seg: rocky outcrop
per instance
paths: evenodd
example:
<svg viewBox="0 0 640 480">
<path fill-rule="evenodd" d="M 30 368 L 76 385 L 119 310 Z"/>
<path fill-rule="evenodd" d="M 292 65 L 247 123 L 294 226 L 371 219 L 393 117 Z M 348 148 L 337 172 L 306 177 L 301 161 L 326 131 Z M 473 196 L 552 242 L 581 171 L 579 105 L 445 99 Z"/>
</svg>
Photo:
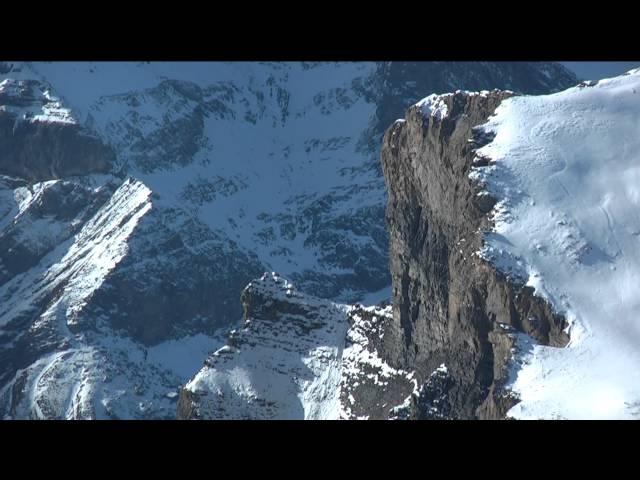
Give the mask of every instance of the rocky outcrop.
<svg viewBox="0 0 640 480">
<path fill-rule="evenodd" d="M 114 151 L 104 144 L 96 137 L 89 134 L 72 118 L 69 111 L 61 106 L 60 102 L 50 94 L 46 86 L 36 80 L 22 80 L 6 79 L 0 83 L 0 174 L 12 176 L 35 182 L 93 173 L 107 173 L 111 168 L 115 159 Z"/>
<path fill-rule="evenodd" d="M 390 237 L 390 265 L 393 282 L 393 318 L 387 328 L 382 349 L 383 357 L 394 367 L 414 371 L 418 382 L 424 385 L 440 364 L 445 363 L 449 380 L 441 383 L 442 396 L 437 402 L 450 418 L 503 418 L 516 400 L 501 388 L 508 379 L 507 365 L 516 332 L 524 332 L 543 344 L 562 346 L 569 340 L 564 332 L 565 320 L 517 279 L 503 275 L 476 255 L 482 246 L 483 234 L 492 225 L 488 214 L 495 201 L 485 195 L 478 195 L 481 189 L 468 178 L 475 158 L 474 150 L 490 140 L 474 133 L 474 127 L 485 122 L 502 100 L 514 94 L 507 91 L 472 93 L 458 91 L 454 94 L 429 97 L 408 110 L 405 119 L 395 122 L 385 134 L 382 152 L 382 166 L 388 190 L 387 219 Z M 413 417 L 432 418 L 430 402 L 415 402 Z"/>
<path fill-rule="evenodd" d="M 0 115 L 0 173 L 35 182 L 93 173 L 108 173 L 115 157 L 112 151 L 96 138 L 86 134 L 76 125 L 25 122 L 19 123 L 17 127 L 14 119 Z"/>
<path fill-rule="evenodd" d="M 384 326 L 390 319 L 390 308 L 339 305 L 301 293 L 287 280 L 274 273 L 265 273 L 262 277 L 251 282 L 244 290 L 241 297 L 244 311 L 244 325 L 230 334 L 225 345 L 210 356 L 201 371 L 180 391 L 177 414 L 179 419 L 353 419 L 360 418 L 385 419 L 414 391 L 417 385 L 410 372 L 390 367 L 376 352 L 384 336 Z"/>
<path fill-rule="evenodd" d="M 314 418 L 337 414 L 341 360 L 347 323 L 345 307 L 301 294 L 288 281 L 273 272 L 251 282 L 244 290 L 241 297 L 244 313 L 244 322 L 241 328 L 231 331 L 226 345 L 211 355 L 206 361 L 204 368 L 183 388 L 178 404 L 178 418 L 219 419 L 291 419 Z"/>
<path fill-rule="evenodd" d="M 392 306 L 381 307 L 356 305 L 350 308 L 348 317 L 350 327 L 346 335 L 341 388 L 342 419 L 366 419 L 377 420 L 393 418 L 397 409 L 401 408 L 407 401 L 415 396 L 418 385 L 413 372 L 399 368 L 394 368 L 383 359 L 381 350 L 387 330 L 392 318 Z"/>
</svg>

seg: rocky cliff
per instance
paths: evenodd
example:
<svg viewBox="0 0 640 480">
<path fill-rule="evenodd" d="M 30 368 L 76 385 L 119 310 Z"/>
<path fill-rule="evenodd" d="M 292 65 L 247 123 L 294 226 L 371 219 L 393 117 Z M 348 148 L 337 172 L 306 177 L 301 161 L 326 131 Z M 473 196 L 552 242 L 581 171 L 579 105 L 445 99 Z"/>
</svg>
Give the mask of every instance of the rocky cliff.
<svg viewBox="0 0 640 480">
<path fill-rule="evenodd" d="M 381 158 L 388 194 L 386 218 L 390 236 L 390 266 L 393 284 L 393 318 L 384 339 L 382 354 L 394 367 L 415 371 L 418 382 L 425 383 L 440 364 L 446 363 L 448 380 L 442 388 L 440 403 L 451 418 L 503 418 L 517 399 L 500 389 L 508 377 L 507 359 L 511 356 L 516 332 L 526 333 L 542 344 L 560 346 L 567 343 L 566 321 L 518 278 L 498 271 L 476 255 L 483 243 L 483 233 L 492 227 L 488 213 L 496 202 L 468 177 L 471 169 L 485 161 L 475 155 L 475 150 L 491 140 L 473 127 L 484 124 L 502 100 L 511 96 L 511 91 L 496 91 L 473 93 L 459 91 L 454 94 L 428 97 L 408 110 L 404 119 L 394 123 L 385 133 Z M 432 418 L 429 409 L 415 402 L 413 414 L 416 418 Z"/>
<path fill-rule="evenodd" d="M 385 308 L 339 305 L 297 292 L 289 282 L 272 273 L 252 282 L 242 293 L 245 327 L 232 333 L 225 346 L 211 356 L 204 367 L 181 392 L 177 411 L 180 419 L 211 418 L 488 419 L 502 419 L 519 399 L 505 387 L 521 348 L 530 348 L 535 343 L 562 347 L 568 340 L 565 320 L 516 274 L 504 273 L 478 255 L 493 224 L 489 213 L 496 202 L 469 173 L 489 161 L 475 152 L 492 138 L 477 127 L 485 123 L 502 101 L 514 93 L 498 90 L 432 95 L 409 109 L 404 119 L 396 121 L 385 133 L 382 150 L 382 166 L 388 190 L 387 221 L 390 238 L 390 268 L 393 281 L 391 306 Z"/>
<path fill-rule="evenodd" d="M 524 96 L 500 90 L 431 95 L 410 108 L 384 135 L 381 159 L 388 195 L 386 218 L 389 234 L 393 308 L 380 309 L 330 304 L 304 295 L 291 300 L 293 288 L 284 281 L 285 294 L 261 284 L 249 286 L 243 297 L 247 326 L 241 333 L 242 341 L 223 348 L 180 394 L 179 418 L 356 418 L 423 419 L 588 418 L 638 418 L 639 392 L 628 366 L 640 363 L 636 339 L 637 297 L 632 279 L 638 278 L 638 190 L 634 173 L 638 164 L 637 126 L 639 69 L 620 77 L 579 85 L 556 95 Z M 272 370 L 251 359 L 284 359 L 279 376 L 290 388 L 273 387 Z M 224 387 L 232 386 L 235 412 L 228 410 Z M 269 355 L 256 354 L 261 345 L 270 345 Z M 287 410 L 286 405 L 300 401 L 298 411 Z M 315 368 L 287 367 L 298 362 Z M 251 330 L 254 319 L 260 327 Z"/>
<path fill-rule="evenodd" d="M 384 325 L 390 318 L 390 308 L 341 305 L 299 292 L 289 281 L 274 273 L 265 273 L 262 277 L 251 282 L 244 290 L 241 297 L 244 311 L 244 322 L 241 328 L 232 331 L 224 346 L 208 357 L 202 370 L 181 390 L 178 402 L 178 419 L 386 419 L 410 397 L 417 386 L 411 372 L 392 368 L 377 353 L 384 334 Z"/>
<path fill-rule="evenodd" d="M 243 315 L 238 293 L 260 272 L 275 269 L 292 280 L 300 290 L 341 304 L 372 303 L 389 296 L 388 237 L 384 223 L 385 190 L 379 160 L 381 138 L 390 121 L 425 94 L 460 88 L 502 87 L 524 92 L 559 90 L 574 83 L 576 78 L 557 64 L 528 62 L 418 63 L 221 63 L 45 62 L 41 63 L 0 63 L 0 270 L 0 414 L 16 418 L 165 418 L 175 416 L 175 390 L 190 378 Z"/>
</svg>

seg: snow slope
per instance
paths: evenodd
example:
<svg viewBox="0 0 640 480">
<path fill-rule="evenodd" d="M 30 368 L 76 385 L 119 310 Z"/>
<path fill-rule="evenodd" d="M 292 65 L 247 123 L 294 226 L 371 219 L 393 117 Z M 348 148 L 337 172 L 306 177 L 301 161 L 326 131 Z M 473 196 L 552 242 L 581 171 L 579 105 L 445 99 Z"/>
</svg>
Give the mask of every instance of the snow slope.
<svg viewBox="0 0 640 480">
<path fill-rule="evenodd" d="M 7 418 L 174 418 L 177 388 L 199 368 L 203 357 L 216 348 L 220 340 L 203 334 L 186 336 L 160 343 L 150 349 L 114 330 L 107 312 L 98 313 L 87 306 L 128 253 L 130 237 L 141 219 L 152 207 L 149 190 L 140 182 L 130 179 L 124 181 L 109 175 L 84 176 L 81 181 L 54 180 L 35 184 L 28 188 L 18 181 L 0 177 L 0 194 L 8 208 L 2 212 L 0 236 L 0 337 L 2 344 L 0 350 L 0 413 Z M 23 255 L 23 264 L 16 266 L 10 259 Z M 64 205 L 63 211 L 51 210 L 51 205 Z"/>
<path fill-rule="evenodd" d="M 530 285 L 568 319 L 571 340 L 566 348 L 557 348 L 521 343 L 511 387 L 522 400 L 508 413 L 515 418 L 623 419 L 638 418 L 640 412 L 640 216 L 640 69 L 622 76 L 601 81 L 592 86 L 582 85 L 553 95 L 515 97 L 505 100 L 483 129 L 496 138 L 476 153 L 491 160 L 489 165 L 472 171 L 471 176 L 486 186 L 487 191 L 499 200 L 493 211 L 495 226 L 480 254 L 507 274 Z"/>
</svg>

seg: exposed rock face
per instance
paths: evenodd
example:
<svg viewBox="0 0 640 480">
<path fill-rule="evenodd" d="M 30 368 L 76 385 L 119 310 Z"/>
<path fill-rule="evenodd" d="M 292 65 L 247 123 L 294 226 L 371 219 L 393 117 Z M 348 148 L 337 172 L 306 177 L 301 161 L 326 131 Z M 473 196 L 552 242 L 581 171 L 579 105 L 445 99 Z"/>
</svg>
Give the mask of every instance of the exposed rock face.
<svg viewBox="0 0 640 480">
<path fill-rule="evenodd" d="M 425 93 L 462 88 L 510 87 L 518 91 L 560 90 L 576 80 L 560 67 L 547 63 L 508 64 L 497 62 L 477 64 L 285 63 L 52 63 L 0 63 L 0 414 L 18 418 L 167 418 L 175 413 L 175 389 L 190 378 L 243 314 L 238 292 L 264 270 L 280 270 L 305 292 L 344 303 L 389 297 L 388 238 L 383 219 L 386 196 L 379 163 L 380 139 L 389 122 Z M 350 375 L 354 391 L 340 387 L 344 415 L 382 417 L 416 386 L 398 373 L 398 388 L 384 390 L 374 379 L 360 374 L 367 366 Z M 349 314 L 344 314 L 349 330 L 345 351 L 353 353 L 367 339 L 366 351 L 379 351 L 381 338 L 368 338 L 368 329 L 384 332 L 388 313 Z M 358 355 L 342 358 L 343 365 L 362 362 Z M 182 360 L 194 351 L 199 355 L 193 364 Z"/>
<path fill-rule="evenodd" d="M 417 388 L 412 373 L 392 368 L 381 359 L 377 351 L 384 334 L 383 326 L 390 320 L 390 309 L 341 305 L 298 292 L 290 282 L 273 272 L 251 282 L 241 294 L 245 320 L 242 328 L 232 331 L 226 345 L 208 357 L 203 369 L 182 389 L 178 402 L 178 419 L 326 419 L 385 418 Z"/>
<path fill-rule="evenodd" d="M 113 150 L 81 127 L 49 92 L 46 86 L 35 80 L 20 80 L 6 79 L 0 83 L 0 174 L 22 178 L 34 182 L 95 173 L 105 173 L 110 170 L 115 160 L 115 154 Z"/>
<path fill-rule="evenodd" d="M 92 173 L 105 173 L 109 171 L 115 157 L 114 153 L 98 139 L 84 133 L 78 125 L 55 124 L 47 125 L 37 122 L 21 122 L 17 127 L 14 119 L 0 114 L 0 173 L 26 179 L 33 182 L 42 181 Z"/>
<path fill-rule="evenodd" d="M 430 97 L 409 109 L 404 120 L 397 121 L 385 134 L 382 152 L 382 166 L 388 189 L 387 220 L 390 236 L 390 264 L 393 283 L 393 320 L 384 338 L 383 355 L 394 367 L 415 371 L 419 383 L 425 383 L 440 364 L 445 363 L 449 380 L 440 386 L 444 396 L 437 402 L 453 418 L 503 418 L 514 401 L 500 388 L 507 377 L 506 362 L 513 344 L 514 329 L 528 334 L 541 343 L 560 346 L 567 342 L 564 319 L 553 312 L 549 305 L 533 294 L 533 289 L 523 286 L 514 278 L 507 278 L 476 256 L 482 242 L 482 234 L 489 226 L 488 213 L 495 201 L 478 193 L 480 189 L 469 180 L 475 149 L 489 140 L 474 136 L 473 127 L 484 123 L 503 99 L 513 94 L 504 90 L 478 93 L 458 92 L 454 94 Z M 432 402 L 417 402 L 413 414 L 417 418 L 433 418 L 428 407 Z"/>
<path fill-rule="evenodd" d="M 152 208 L 151 191 L 138 181 L 107 175 L 87 175 L 69 180 L 53 180 L 30 185 L 26 181 L 0 177 L 0 374 L 0 416 L 10 418 L 111 418 L 175 418 L 177 390 L 200 366 L 203 358 L 220 344 L 213 334 L 217 326 L 208 315 L 215 316 L 217 297 L 198 293 L 192 282 L 205 282 L 201 276 L 218 274 L 214 266 L 201 261 L 197 248 L 215 248 L 211 241 L 206 247 L 185 228 L 177 239 L 155 232 L 155 244 L 148 241 L 148 230 L 157 220 Z M 158 260 L 173 267 L 157 271 L 143 259 L 153 256 L 152 247 L 167 253 Z M 171 295 L 157 287 L 160 275 L 177 290 Z M 228 289 L 239 288 L 228 277 Z M 191 262 L 204 264 L 199 271 Z"/>
<path fill-rule="evenodd" d="M 347 332 L 345 353 L 343 357 L 343 368 L 341 388 L 342 419 L 387 419 L 393 417 L 396 409 L 401 407 L 416 394 L 418 385 L 413 372 L 398 368 L 394 368 L 383 359 L 381 351 L 388 326 L 391 322 L 391 305 L 381 308 L 356 305 L 349 309 L 349 328 Z"/>
<path fill-rule="evenodd" d="M 169 339 L 199 333 L 212 335 L 221 328 L 228 328 L 231 322 L 231 313 L 236 311 L 235 299 L 247 282 L 262 266 L 255 256 L 227 245 L 227 239 L 206 228 L 196 220 L 174 210 L 155 209 L 143 218 L 129 241 L 128 254 L 109 276 L 88 307 L 88 318 L 103 315 L 107 316 L 114 327 L 127 332 L 131 337 L 149 347 Z"/>
</svg>

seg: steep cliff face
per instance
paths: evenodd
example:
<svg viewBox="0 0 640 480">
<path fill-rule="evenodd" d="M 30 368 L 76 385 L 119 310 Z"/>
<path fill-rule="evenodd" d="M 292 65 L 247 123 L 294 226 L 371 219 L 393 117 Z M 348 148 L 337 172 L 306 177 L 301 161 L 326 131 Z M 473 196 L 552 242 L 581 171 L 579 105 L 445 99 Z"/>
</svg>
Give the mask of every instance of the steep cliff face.
<svg viewBox="0 0 640 480">
<path fill-rule="evenodd" d="M 432 374 L 441 364 L 446 363 L 447 382 L 441 382 L 439 403 L 452 418 L 503 418 L 516 400 L 501 389 L 508 376 L 507 360 L 513 352 L 517 332 L 524 332 L 543 344 L 559 346 L 567 343 L 566 321 L 517 277 L 502 273 L 476 255 L 483 243 L 483 233 L 492 226 L 488 213 L 496 202 L 468 177 L 473 163 L 482 164 L 473 151 L 492 139 L 473 128 L 487 121 L 501 101 L 514 94 L 504 91 L 472 93 L 458 91 L 454 94 L 428 97 L 409 109 L 404 120 L 397 121 L 385 134 L 382 151 L 382 166 L 388 190 L 387 219 L 390 237 L 390 265 L 393 283 L 393 319 L 384 338 L 383 355 L 395 367 L 415 371 L 420 384 L 433 380 Z M 433 418 L 424 402 L 415 402 L 413 414 L 415 418 Z"/>
<path fill-rule="evenodd" d="M 165 418 L 175 415 L 175 389 L 189 379 L 243 315 L 238 293 L 262 270 L 279 270 L 306 292 L 338 302 L 374 302 L 389 296 L 388 239 L 383 219 L 386 196 L 379 162 L 380 140 L 388 122 L 426 93 L 461 88 L 509 87 L 524 92 L 560 90 L 576 80 L 558 65 L 547 63 L 316 63 L 221 63 L 45 62 L 41 63 L 0 63 L 0 386 L 0 414 L 18 418 Z M 383 317 L 366 313 L 361 321 L 384 325 Z M 380 402 L 380 417 L 394 400 Z M 353 411 L 366 416 L 365 408 L 355 404 Z"/>
<path fill-rule="evenodd" d="M 558 94 L 533 97 L 500 90 L 429 96 L 408 110 L 385 134 L 381 161 L 388 190 L 387 220 L 390 236 L 390 261 L 393 284 L 393 311 L 335 304 L 296 293 L 290 283 L 269 274 L 251 284 L 243 294 L 246 323 L 180 393 L 179 418 L 387 418 L 392 419 L 637 418 L 640 402 L 634 367 L 638 365 L 636 280 L 640 277 L 638 198 L 638 126 L 640 70 L 621 77 L 578 86 Z"/>
</svg>

